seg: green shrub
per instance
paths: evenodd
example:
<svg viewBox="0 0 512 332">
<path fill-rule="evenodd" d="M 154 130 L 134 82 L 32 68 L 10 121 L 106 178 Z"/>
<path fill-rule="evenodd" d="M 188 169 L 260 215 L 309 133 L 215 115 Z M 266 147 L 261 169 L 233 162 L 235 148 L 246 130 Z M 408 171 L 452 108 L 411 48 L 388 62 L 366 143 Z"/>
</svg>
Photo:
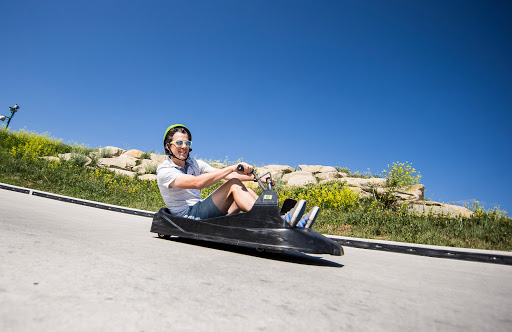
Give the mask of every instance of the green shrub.
<svg viewBox="0 0 512 332">
<path fill-rule="evenodd" d="M 387 179 L 387 186 L 392 188 L 396 188 L 409 186 L 420 183 L 421 175 L 413 168 L 411 164 L 407 162 L 403 163 L 398 162 L 394 162 L 391 167 L 388 164 L 388 170 L 383 171 Z"/>
<path fill-rule="evenodd" d="M 109 148 L 104 148 L 100 150 L 99 158 L 111 158 L 113 154 L 113 151 Z"/>
<path fill-rule="evenodd" d="M 69 161 L 72 165 L 76 166 L 81 167 L 85 166 L 89 160 L 87 156 L 84 153 L 75 151 L 70 153 L 72 154 L 71 155 Z"/>
<path fill-rule="evenodd" d="M 472 206 L 465 205 L 465 207 L 473 211 L 474 213 L 472 217 L 474 219 L 483 219 L 495 222 L 510 221 L 510 219 L 507 215 L 507 211 L 499 209 L 498 207 L 494 207 L 493 209 L 487 210 L 480 206 L 480 201 L 474 201 Z"/>
<path fill-rule="evenodd" d="M 342 172 L 347 174 L 348 175 L 352 174 L 351 173 L 350 169 L 346 167 L 344 167 L 336 166 L 335 168 L 338 172 Z"/>
<path fill-rule="evenodd" d="M 225 182 L 221 181 L 214 185 L 207 188 L 202 189 L 201 192 L 201 196 L 203 199 L 207 197 L 212 193 Z"/>
<path fill-rule="evenodd" d="M 156 171 L 158 167 L 159 166 L 155 164 L 152 164 L 145 166 L 145 174 L 156 174 Z"/>
<path fill-rule="evenodd" d="M 382 177 L 378 174 L 372 174 L 369 168 L 367 171 L 363 173 L 359 173 L 359 171 L 357 171 L 353 173 L 352 172 L 349 168 L 336 166 L 335 168 L 338 172 L 342 172 L 347 174 L 348 177 L 361 178 L 378 178 Z"/>
<path fill-rule="evenodd" d="M 71 152 L 73 148 L 72 146 L 62 143 L 62 141 L 50 137 L 48 133 L 39 134 L 22 129 L 18 131 L 11 131 L 7 129 L 0 129 L 0 147 L 10 152 L 13 157 L 20 158 L 26 160 L 46 156 L 57 156 L 58 154 Z"/>
<path fill-rule="evenodd" d="M 327 182 L 328 183 L 312 185 L 312 184 L 301 187 L 284 187 L 277 188 L 281 202 L 286 198 L 293 198 L 297 200 L 303 199 L 307 201 L 309 206 L 318 206 L 327 209 L 331 209 L 352 210 L 358 207 L 359 203 L 358 195 L 342 183 L 337 181 Z"/>
</svg>

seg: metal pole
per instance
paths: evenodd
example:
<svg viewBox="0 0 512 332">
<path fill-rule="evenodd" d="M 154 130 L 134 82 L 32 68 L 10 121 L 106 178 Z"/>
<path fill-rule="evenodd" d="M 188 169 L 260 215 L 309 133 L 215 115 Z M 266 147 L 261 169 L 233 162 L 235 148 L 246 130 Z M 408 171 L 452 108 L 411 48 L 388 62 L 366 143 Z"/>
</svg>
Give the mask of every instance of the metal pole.
<svg viewBox="0 0 512 332">
<path fill-rule="evenodd" d="M 6 129 L 7 129 L 12 119 L 12 118 L 19 108 L 19 107 L 16 103 L 14 107 L 9 107 L 10 111 L 11 111 L 11 115 L 8 119 L 8 121 L 6 125 Z"/>
<path fill-rule="evenodd" d="M 12 116 L 8 117 L 8 121 L 6 125 L 6 129 L 7 129 L 13 116 L 15 112 L 11 111 L 11 115 Z"/>
</svg>

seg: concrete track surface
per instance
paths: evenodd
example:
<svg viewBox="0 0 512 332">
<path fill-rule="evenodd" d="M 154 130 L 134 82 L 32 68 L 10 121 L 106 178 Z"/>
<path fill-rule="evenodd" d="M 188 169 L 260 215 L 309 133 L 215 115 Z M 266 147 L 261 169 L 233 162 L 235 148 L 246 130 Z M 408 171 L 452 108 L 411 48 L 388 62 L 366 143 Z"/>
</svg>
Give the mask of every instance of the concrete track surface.
<svg viewBox="0 0 512 332">
<path fill-rule="evenodd" d="M 344 247 L 345 257 L 295 254 L 259 253 L 250 249 L 181 239 L 163 240 L 149 232 L 151 219 L 67 203 L 4 190 L 0 190 L 0 331 L 337 331 L 345 330 L 378 331 L 512 331 L 512 266 L 424 257 Z"/>
</svg>

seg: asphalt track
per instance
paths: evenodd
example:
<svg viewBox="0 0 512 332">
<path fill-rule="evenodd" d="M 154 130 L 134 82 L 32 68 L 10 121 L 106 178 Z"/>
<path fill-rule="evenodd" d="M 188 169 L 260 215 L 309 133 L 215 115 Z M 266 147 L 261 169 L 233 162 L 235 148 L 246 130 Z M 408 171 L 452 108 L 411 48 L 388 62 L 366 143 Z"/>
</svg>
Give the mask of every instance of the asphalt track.
<svg viewBox="0 0 512 332">
<path fill-rule="evenodd" d="M 250 249 L 195 241 L 158 239 L 149 231 L 151 218 L 131 215 L 83 206 L 0 189 L 0 331 L 193 331 L 225 331 L 256 330 L 267 331 L 354 330 L 377 331 L 511 331 L 512 325 L 512 266 L 459 260 L 436 258 L 346 247 L 343 257 L 313 255 L 260 253 Z"/>
</svg>

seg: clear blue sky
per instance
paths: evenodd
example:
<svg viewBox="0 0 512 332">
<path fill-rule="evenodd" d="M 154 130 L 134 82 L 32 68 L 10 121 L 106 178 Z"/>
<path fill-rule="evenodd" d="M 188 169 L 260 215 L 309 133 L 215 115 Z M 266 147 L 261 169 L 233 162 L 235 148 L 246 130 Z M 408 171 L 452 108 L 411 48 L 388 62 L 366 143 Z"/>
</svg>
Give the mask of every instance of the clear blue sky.
<svg viewBox="0 0 512 332">
<path fill-rule="evenodd" d="M 461 203 L 474 199 L 512 212 L 511 150 L 512 70 L 512 2 L 496 0 L 364 1 L 238 1 L 116 1 L 31 1 L 0 1 L 0 74 L 0 113 L 8 114 L 8 107 L 18 103 L 21 107 L 10 125 L 13 130 L 23 128 L 92 147 L 111 145 L 127 148 L 162 151 L 161 140 L 165 128 L 172 123 L 185 123 L 193 132 L 193 156 L 206 159 L 240 159 L 257 164 L 317 164 L 347 167 L 354 171 L 379 173 L 394 161 L 410 162 L 421 174 L 427 197 L 435 201 Z"/>
</svg>

